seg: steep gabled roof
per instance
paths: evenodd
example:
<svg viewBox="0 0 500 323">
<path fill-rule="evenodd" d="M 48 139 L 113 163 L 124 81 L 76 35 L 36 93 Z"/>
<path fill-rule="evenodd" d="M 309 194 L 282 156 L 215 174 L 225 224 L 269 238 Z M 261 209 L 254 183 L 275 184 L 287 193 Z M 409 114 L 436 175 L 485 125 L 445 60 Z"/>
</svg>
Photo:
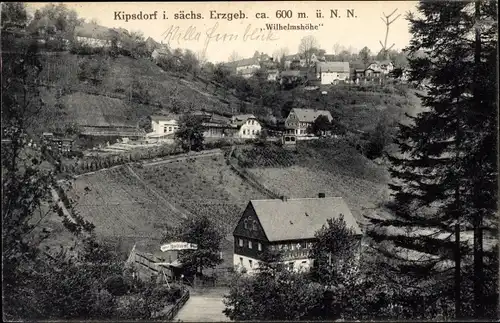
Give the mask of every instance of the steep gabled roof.
<svg viewBox="0 0 500 323">
<path fill-rule="evenodd" d="M 239 126 L 243 124 L 249 119 L 256 119 L 256 117 L 252 114 L 243 114 L 241 115 L 236 115 L 232 117 L 232 123 L 237 125 Z"/>
<path fill-rule="evenodd" d="M 152 52 L 153 50 L 158 49 L 161 47 L 161 44 L 157 42 L 153 39 L 150 37 L 148 37 L 145 42 L 146 47 L 148 51 Z"/>
<path fill-rule="evenodd" d="M 322 72 L 340 72 L 349 73 L 350 69 L 349 68 L 349 62 L 319 62 L 318 65 L 318 69 Z"/>
<path fill-rule="evenodd" d="M 335 55 L 333 54 L 325 54 L 324 57 L 325 61 L 328 62 L 333 62 L 335 59 Z"/>
<path fill-rule="evenodd" d="M 170 113 L 166 113 L 168 114 L 160 115 L 153 115 L 151 116 L 151 120 L 156 121 L 164 121 L 177 120 L 177 122 L 180 118 L 180 116 L 176 114 Z"/>
<path fill-rule="evenodd" d="M 118 37 L 118 32 L 114 30 L 99 25 L 88 23 L 84 23 L 81 25 L 75 27 L 75 35 L 81 37 L 91 38 L 103 40 L 111 40 L 114 36 Z"/>
<path fill-rule="evenodd" d="M 341 197 L 326 197 L 324 198 L 307 198 L 293 199 L 251 200 L 250 202 L 256 214 L 269 241 L 283 241 L 288 240 L 311 239 L 315 237 L 315 233 L 325 225 L 328 219 L 337 219 L 342 214 L 348 227 L 352 228 L 357 235 L 362 233 L 348 206 Z"/>
<path fill-rule="evenodd" d="M 225 63 L 224 65 L 228 67 L 235 67 L 233 68 L 239 67 L 255 65 L 259 65 L 260 67 L 260 64 L 257 58 L 246 58 L 248 59 L 243 59 L 231 62 Z"/>
<path fill-rule="evenodd" d="M 330 111 L 324 110 L 307 109 L 297 108 L 293 108 L 290 113 L 294 113 L 297 117 L 300 122 L 307 122 L 311 123 L 315 121 L 320 115 L 325 115 L 331 123 L 332 117 Z"/>
</svg>

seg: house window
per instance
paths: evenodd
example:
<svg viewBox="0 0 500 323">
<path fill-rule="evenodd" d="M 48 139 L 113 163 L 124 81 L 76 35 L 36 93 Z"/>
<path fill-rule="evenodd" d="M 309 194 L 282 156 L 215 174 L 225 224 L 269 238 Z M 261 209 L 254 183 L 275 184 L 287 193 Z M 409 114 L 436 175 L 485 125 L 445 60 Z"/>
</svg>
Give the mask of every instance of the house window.
<svg viewBox="0 0 500 323">
<path fill-rule="evenodd" d="M 246 130 L 243 130 L 243 135 L 247 134 L 246 133 Z"/>
<path fill-rule="evenodd" d="M 291 271 L 292 271 L 294 267 L 294 263 L 292 262 L 291 261 L 288 265 L 288 269 Z"/>
<path fill-rule="evenodd" d="M 253 264 L 252 260 L 249 260 L 249 267 L 252 268 L 253 268 Z"/>
<path fill-rule="evenodd" d="M 167 131 L 167 127 L 164 127 L 164 133 L 168 132 Z"/>
<path fill-rule="evenodd" d="M 257 231 L 258 230 L 257 221 L 254 220 L 252 223 L 252 230 Z"/>
<path fill-rule="evenodd" d="M 255 133 L 255 130 L 252 130 L 252 135 L 256 134 Z"/>
<path fill-rule="evenodd" d="M 240 265 L 243 265 L 243 258 L 242 257 L 238 258 L 240 259 Z"/>
<path fill-rule="evenodd" d="M 239 239 L 239 246 L 242 247 L 243 247 L 243 239 Z"/>
<path fill-rule="evenodd" d="M 262 245 L 259 241 L 258 246 L 258 251 L 262 251 Z"/>
<path fill-rule="evenodd" d="M 248 248 L 251 249 L 252 249 L 252 241 L 248 241 Z"/>
<path fill-rule="evenodd" d="M 171 132 L 172 131 L 172 127 L 168 127 L 168 132 Z"/>
</svg>

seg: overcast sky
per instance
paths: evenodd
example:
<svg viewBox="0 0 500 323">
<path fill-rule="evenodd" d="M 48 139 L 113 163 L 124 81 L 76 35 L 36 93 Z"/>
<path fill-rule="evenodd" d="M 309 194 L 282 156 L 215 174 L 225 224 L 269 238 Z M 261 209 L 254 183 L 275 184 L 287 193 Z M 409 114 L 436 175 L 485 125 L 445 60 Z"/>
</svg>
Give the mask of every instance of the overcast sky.
<svg viewBox="0 0 500 323">
<path fill-rule="evenodd" d="M 408 45 L 410 38 L 408 23 L 405 18 L 406 12 L 415 10 L 417 1 L 309 1 L 299 2 L 263 1 L 261 2 L 211 2 L 129 3 L 110 2 L 106 3 L 64 3 L 70 8 L 75 10 L 79 16 L 87 20 L 96 19 L 99 24 L 108 27 L 121 27 L 131 31 L 142 31 L 147 38 L 149 36 L 159 42 L 169 43 L 172 48 L 188 48 L 197 53 L 205 52 L 208 60 L 214 62 L 227 61 L 232 52 L 236 51 L 242 58 L 251 57 L 256 50 L 272 55 L 274 51 L 284 47 L 289 49 L 290 54 L 296 53 L 302 36 L 312 35 L 317 39 L 320 47 L 333 55 L 336 43 L 348 48 L 352 47 L 358 51 L 366 45 L 375 54 L 381 49 L 380 41 L 384 42 L 386 26 L 382 20 L 383 12 L 387 15 L 397 9 L 396 13 L 391 18 L 401 15 L 390 27 L 387 45 L 395 44 L 393 49 L 401 49 Z M 286 30 L 267 32 L 266 24 L 305 24 L 319 25 L 318 30 L 306 31 Z M 229 21 L 224 19 L 210 19 L 210 10 L 213 14 L 245 12 L 246 18 Z M 137 14 L 141 12 L 148 14 L 157 13 L 157 20 L 120 20 L 115 18 L 125 18 L 124 14 Z M 174 19 L 174 13 L 200 13 L 205 19 Z M 47 3 L 28 3 L 27 7 L 32 14 L 36 8 L 43 7 Z M 293 18 L 276 18 L 277 11 L 286 15 L 287 10 L 291 11 Z M 338 18 L 330 18 L 332 10 L 337 10 Z M 256 14 L 267 15 L 267 19 L 257 19 Z M 316 18 L 317 10 L 321 10 L 322 18 Z M 308 18 L 298 18 L 298 13 L 304 13 Z M 349 8 L 355 17 L 347 17 Z M 168 19 L 163 19 L 164 10 Z M 122 12 L 118 17 L 115 12 Z"/>
</svg>

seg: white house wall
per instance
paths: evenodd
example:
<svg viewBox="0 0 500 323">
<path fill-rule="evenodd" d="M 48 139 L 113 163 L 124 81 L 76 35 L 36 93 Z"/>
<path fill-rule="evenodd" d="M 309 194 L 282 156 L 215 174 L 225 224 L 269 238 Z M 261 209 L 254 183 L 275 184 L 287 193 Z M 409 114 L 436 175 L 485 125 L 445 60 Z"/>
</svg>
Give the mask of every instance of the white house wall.
<svg viewBox="0 0 500 323">
<path fill-rule="evenodd" d="M 259 265 L 260 261 L 257 259 L 242 255 L 238 254 L 233 254 L 233 267 L 237 270 L 241 272 L 245 267 L 247 274 L 253 274 L 257 272 Z M 301 259 L 297 259 L 285 261 L 282 261 L 283 265 L 288 269 L 292 269 L 294 271 L 309 271 L 313 264 L 313 260 L 306 258 Z M 290 268 L 290 264 L 292 264 L 293 268 Z"/>
<path fill-rule="evenodd" d="M 175 120 L 164 120 L 166 121 L 160 120 L 153 120 L 152 123 L 152 128 L 154 133 L 159 135 L 170 134 L 175 133 L 178 129 L 178 122 Z"/>
<path fill-rule="evenodd" d="M 236 67 L 236 72 L 239 73 L 243 73 L 244 71 L 257 69 L 260 68 L 260 65 L 259 65 L 253 64 L 255 65 L 251 65 Z"/>
<path fill-rule="evenodd" d="M 338 72 L 322 72 L 321 75 L 321 84 L 325 85 L 326 84 L 331 84 L 335 82 L 336 81 L 342 80 L 343 81 L 347 80 L 349 75 L 348 73 Z"/>
<path fill-rule="evenodd" d="M 77 41 L 85 45 L 92 47 L 103 47 L 110 46 L 110 42 L 109 42 L 106 40 L 99 39 L 86 37 L 77 36 Z"/>
<path fill-rule="evenodd" d="M 254 119 L 251 119 L 246 121 L 243 125 L 241 125 L 239 130 L 238 135 L 241 138 L 249 139 L 253 139 L 258 137 L 258 135 L 262 129 L 262 127 L 258 121 Z"/>
</svg>

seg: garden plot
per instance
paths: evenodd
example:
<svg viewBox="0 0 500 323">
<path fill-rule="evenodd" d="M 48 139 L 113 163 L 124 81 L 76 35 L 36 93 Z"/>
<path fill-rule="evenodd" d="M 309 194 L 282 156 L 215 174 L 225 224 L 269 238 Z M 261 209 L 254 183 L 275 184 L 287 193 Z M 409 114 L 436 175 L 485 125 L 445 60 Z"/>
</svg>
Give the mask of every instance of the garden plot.
<svg viewBox="0 0 500 323">
<path fill-rule="evenodd" d="M 170 201 L 196 215 L 207 215 L 227 234 L 231 234 L 244 208 L 251 199 L 262 199 L 267 198 L 255 189 L 232 171 L 230 167 L 226 164 L 223 156 L 207 156 L 144 168 L 136 168 L 135 171 L 152 187 Z"/>
<path fill-rule="evenodd" d="M 103 237 L 143 237 L 160 238 L 165 227 L 175 226 L 183 216 L 182 212 L 173 208 L 168 202 L 158 197 L 157 193 L 145 186 L 127 167 L 123 166 L 79 177 L 73 184 L 73 188 L 68 191 L 68 197 L 74 200 L 76 211 L 87 220 L 94 224 L 97 235 Z"/>
</svg>

